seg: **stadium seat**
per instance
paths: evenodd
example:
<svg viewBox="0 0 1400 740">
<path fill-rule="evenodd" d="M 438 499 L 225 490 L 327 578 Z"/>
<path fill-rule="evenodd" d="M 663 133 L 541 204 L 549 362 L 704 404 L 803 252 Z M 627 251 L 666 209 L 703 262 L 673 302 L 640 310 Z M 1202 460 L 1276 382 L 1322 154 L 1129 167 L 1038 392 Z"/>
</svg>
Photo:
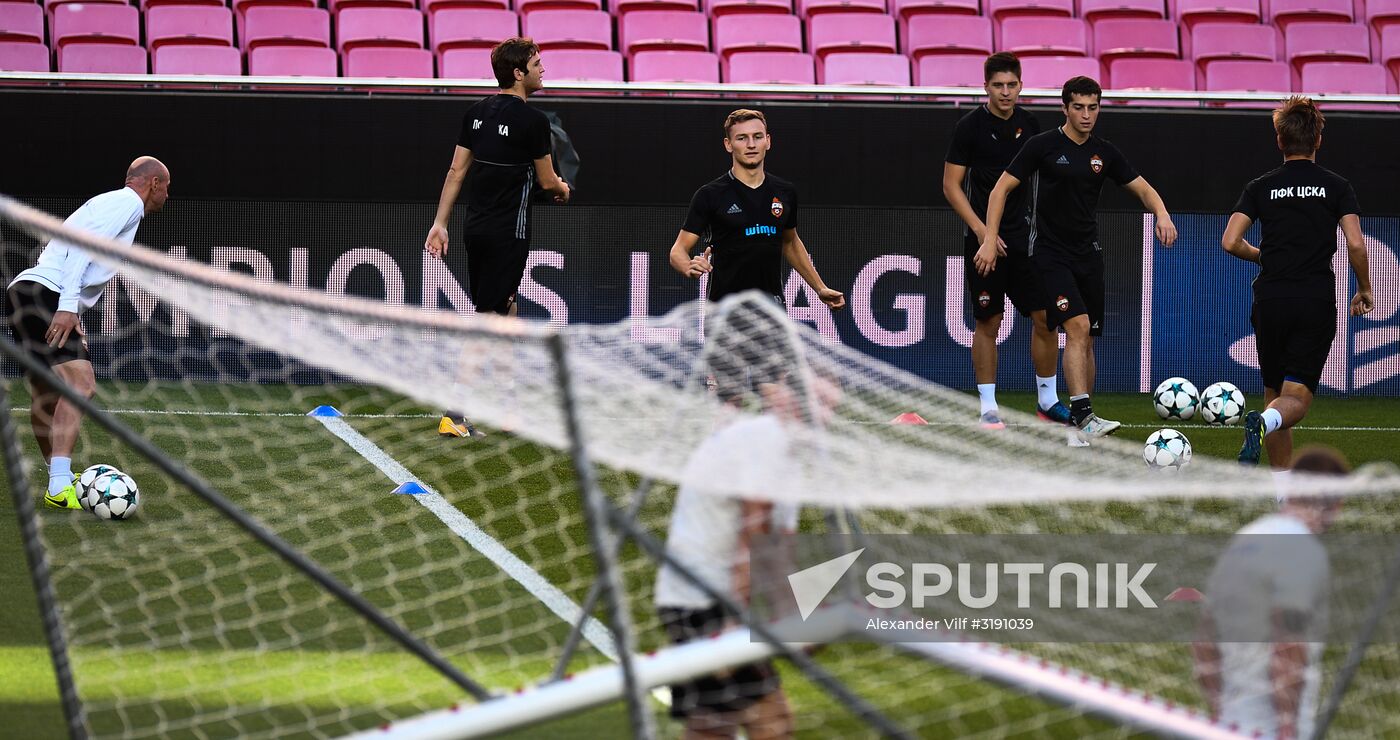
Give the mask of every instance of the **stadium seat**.
<svg viewBox="0 0 1400 740">
<path fill-rule="evenodd" d="M 320 8 L 258 6 L 249 9 L 243 23 L 243 49 L 249 51 L 266 45 L 285 46 L 309 46 L 330 47 L 330 17 L 328 12 Z"/>
<path fill-rule="evenodd" d="M 819 14 L 808 21 L 808 49 L 820 60 L 830 53 L 840 52 L 896 53 L 897 49 L 895 22 L 891 16 L 871 14 Z"/>
<path fill-rule="evenodd" d="M 1014 17 L 1001 23 L 1001 34 L 998 50 L 1012 52 L 1021 57 L 1038 56 L 1060 56 L 1085 55 L 1089 54 L 1088 27 L 1081 19 L 1056 17 L 1036 18 Z"/>
<path fill-rule="evenodd" d="M 146 74 L 148 70 L 146 49 L 130 44 L 76 43 L 60 47 L 57 52 L 59 73 L 123 74 Z"/>
<path fill-rule="evenodd" d="M 731 83 L 770 84 L 793 84 L 806 85 L 815 84 L 815 69 L 812 56 L 808 54 L 785 52 L 739 52 L 725 59 L 723 66 L 725 70 L 724 81 Z"/>
<path fill-rule="evenodd" d="M 1103 20 L 1116 19 L 1163 19 L 1167 16 L 1165 6 L 1162 0 L 1078 0 L 1078 16 L 1093 25 Z"/>
<path fill-rule="evenodd" d="M 234 43 L 232 14 L 227 8 L 210 6 L 185 6 L 166 5 L 153 7 L 146 12 L 146 46 L 153 51 L 167 44 L 224 46 L 232 47 Z"/>
<path fill-rule="evenodd" d="M 489 49 L 475 48 L 459 48 L 445 51 L 439 55 L 438 64 L 439 77 L 453 79 L 480 79 L 495 80 L 491 65 Z M 546 73 L 550 75 L 550 67 L 546 64 Z"/>
<path fill-rule="evenodd" d="M 132 6 L 101 3 L 97 4 L 74 3 L 57 6 L 54 10 L 51 29 L 51 42 L 60 53 L 65 46 L 75 43 L 94 43 L 104 45 L 124 44 L 139 45 L 140 34 L 139 11 Z M 128 59 L 113 61 L 114 66 L 129 69 L 133 66 Z"/>
<path fill-rule="evenodd" d="M 611 16 L 600 10 L 540 10 L 523 16 L 523 32 L 539 45 L 542 50 L 611 50 L 613 37 Z"/>
<path fill-rule="evenodd" d="M 313 8 L 318 6 L 317 0 L 230 0 L 230 6 L 235 14 L 239 32 L 241 37 L 243 19 L 251 9 L 261 7 L 292 7 Z"/>
<path fill-rule="evenodd" d="M 231 46 L 216 46 L 204 44 L 189 45 L 174 43 L 168 43 L 151 50 L 153 74 L 183 75 L 211 75 L 238 76 L 243 74 L 241 53 Z"/>
<path fill-rule="evenodd" d="M 1218 23 L 1200 23 L 1188 34 L 1182 33 L 1183 56 L 1190 56 L 1198 67 L 1198 79 L 1202 79 L 1207 65 L 1213 61 L 1226 59 L 1272 61 L 1280 61 L 1280 45 L 1277 32 L 1272 27 L 1256 24 Z"/>
<path fill-rule="evenodd" d="M 817 15 L 833 13 L 864 13 L 885 14 L 888 10 L 886 0 L 797 0 L 798 15 L 805 20 Z"/>
<path fill-rule="evenodd" d="M 343 10 L 351 8 L 409 8 L 417 10 L 416 0 L 326 0 L 328 9 L 333 16 L 338 16 Z"/>
<path fill-rule="evenodd" d="M 502 40 L 520 35 L 519 18 L 515 13 L 508 10 L 472 8 L 443 8 L 429 17 L 429 46 L 438 55 L 445 50 L 459 48 L 491 48 Z"/>
<path fill-rule="evenodd" d="M 1186 60 L 1151 58 L 1120 58 L 1107 65 L 1107 83 L 1103 87 L 1113 90 L 1194 91 L 1196 87 L 1196 74 L 1193 62 Z M 1111 103 L 1138 106 L 1165 107 L 1198 107 L 1196 101 L 1136 99 L 1115 98 Z"/>
<path fill-rule="evenodd" d="M 434 64 L 431 52 L 421 49 L 398 47 L 383 47 L 357 46 L 349 49 L 344 55 L 345 77 L 421 78 L 434 78 Z M 346 9 L 350 12 L 357 9 Z"/>
<path fill-rule="evenodd" d="M 706 0 L 703 4 L 706 13 L 711 17 L 716 19 L 724 16 L 736 14 L 791 14 L 793 10 L 793 0 Z"/>
<path fill-rule="evenodd" d="M 985 55 L 933 55 L 922 57 L 914 66 L 914 85 L 930 87 L 953 87 L 960 86 L 981 87 L 984 80 L 984 69 Z"/>
<path fill-rule="evenodd" d="M 92 0 L 43 0 L 44 11 L 52 22 L 54 10 L 61 5 L 71 3 L 86 3 Z M 114 4 L 125 5 L 129 4 L 128 0 L 96 0 L 96 2 Z"/>
<path fill-rule="evenodd" d="M 738 52 L 757 51 L 780 51 L 803 52 L 801 23 L 795 15 L 730 15 L 714 19 L 715 50 L 726 57 Z"/>
<path fill-rule="evenodd" d="M 623 57 L 619 52 L 596 50 L 562 50 L 551 52 L 544 56 L 548 79 L 553 80 L 577 80 L 611 82 L 620 82 L 624 80 L 623 71 Z"/>
<path fill-rule="evenodd" d="M 620 16 L 633 11 L 644 10 L 701 11 L 699 0 L 609 0 L 609 10 L 615 16 Z"/>
<path fill-rule="evenodd" d="M 1293 69 L 1295 83 L 1299 81 L 1301 66 L 1309 62 L 1324 61 L 1335 61 L 1370 62 L 1370 35 L 1366 27 L 1358 24 L 1320 23 L 1296 23 L 1290 26 L 1285 36 L 1285 59 Z"/>
<path fill-rule="evenodd" d="M 140 9 L 144 12 L 154 7 L 179 6 L 187 7 L 192 6 L 223 7 L 227 7 L 227 3 L 222 0 L 139 0 L 138 5 Z"/>
<path fill-rule="evenodd" d="M 917 63 L 925 56 L 948 54 L 990 54 L 993 50 L 993 35 L 991 20 L 980 16 L 948 16 L 916 15 L 908 20 L 903 29 L 904 33 L 900 43 L 905 52 Z"/>
<path fill-rule="evenodd" d="M 1022 80 L 1024 88 L 1034 88 L 1061 89 L 1067 80 L 1076 76 L 1086 76 L 1101 81 L 1103 77 L 1101 68 L 1098 60 L 1090 57 L 1063 56 L 1059 57 L 1047 56 L 1045 57 L 1032 57 L 1022 60 Z M 976 79 L 981 80 L 980 74 Z"/>
<path fill-rule="evenodd" d="M 1354 21 L 1352 0 L 1264 0 L 1264 8 L 1268 16 L 1265 21 L 1275 26 L 1286 34 L 1289 26 L 1299 22 L 1319 22 L 1350 23 Z"/>
<path fill-rule="evenodd" d="M 248 74 L 255 76 L 283 76 L 338 77 L 338 58 L 335 52 L 327 47 L 262 45 L 248 52 Z"/>
<path fill-rule="evenodd" d="M 981 15 L 980 0 L 893 0 L 893 13 L 902 23 L 920 15 L 936 15 L 940 16 L 961 15 Z"/>
<path fill-rule="evenodd" d="M 1191 32 L 1195 25 L 1202 22 L 1223 23 L 1247 23 L 1258 24 L 1261 20 L 1261 11 L 1259 0 L 1176 0 L 1176 17 L 1187 33 Z"/>
<path fill-rule="evenodd" d="M 1395 94 L 1396 82 L 1387 69 L 1379 64 L 1366 64 L 1339 62 L 1314 62 L 1303 66 L 1299 92 L 1309 95 L 1319 93 L 1364 94 Z M 1393 104 L 1326 101 L 1322 104 L 1328 110 L 1374 111 L 1395 111 L 1397 106 Z"/>
<path fill-rule="evenodd" d="M 0 42 L 29 42 L 42 44 L 45 39 L 43 9 L 37 4 L 30 2 L 0 2 Z"/>
<path fill-rule="evenodd" d="M 602 0 L 516 0 L 516 9 L 522 16 L 539 11 L 548 10 L 603 10 Z"/>
<path fill-rule="evenodd" d="M 620 50 L 629 57 L 641 51 L 675 50 L 680 51 L 709 51 L 708 23 L 706 17 L 700 12 L 666 11 L 635 11 L 618 18 L 618 34 Z"/>
<path fill-rule="evenodd" d="M 720 81 L 718 56 L 709 52 L 687 51 L 643 51 L 635 55 L 631 61 L 629 80 L 639 82 L 661 82 L 716 83 Z"/>
<path fill-rule="evenodd" d="M 1038 17 L 1057 16 L 1072 17 L 1074 13 L 1073 0 L 987 0 L 984 12 L 999 24 L 1009 18 L 1020 17 Z"/>
<path fill-rule="evenodd" d="M 374 47 L 423 48 L 423 15 L 417 10 L 403 8 L 347 8 L 336 16 L 337 49 L 343 56 L 350 50 L 363 47 Z M 383 59 L 385 64 L 392 64 L 387 57 L 363 57 L 367 59 L 373 58 L 376 65 Z M 353 76 L 347 66 L 346 76 Z"/>
<path fill-rule="evenodd" d="M 20 72 L 51 72 L 50 60 L 48 47 L 42 43 L 32 42 L 6 42 L 0 42 L 0 70 Z"/>
<path fill-rule="evenodd" d="M 858 53 L 833 53 L 819 61 L 818 83 L 822 84 L 842 85 L 908 86 L 911 82 L 909 60 L 903 54 L 862 52 Z"/>
<path fill-rule="evenodd" d="M 1366 0 L 1364 15 L 1365 22 L 1371 29 L 1373 48 L 1379 48 L 1380 38 L 1385 28 L 1395 25 L 1400 25 L 1400 0 Z"/>
<path fill-rule="evenodd" d="M 1175 59 L 1180 57 L 1177 23 L 1168 20 L 1112 19 L 1102 21 L 1093 27 L 1094 53 L 1106 65 L 1116 59 L 1137 57 L 1142 58 L 1160 58 Z"/>
<path fill-rule="evenodd" d="M 1291 90 L 1290 73 L 1288 65 L 1282 62 L 1270 62 L 1247 60 L 1222 60 L 1211 63 L 1207 68 L 1205 90 L 1210 91 L 1238 91 L 1286 93 Z M 1262 107 L 1257 104 L 1252 107 Z"/>
<path fill-rule="evenodd" d="M 430 17 L 439 10 L 452 8 L 459 9 L 468 8 L 506 10 L 511 10 L 510 0 L 421 0 L 420 7 Z"/>
<path fill-rule="evenodd" d="M 1391 73 L 1397 77 L 1397 83 L 1400 83 L 1400 25 L 1385 28 L 1381 34 L 1380 49 L 1378 57 L 1378 61 L 1388 68 Z"/>
</svg>

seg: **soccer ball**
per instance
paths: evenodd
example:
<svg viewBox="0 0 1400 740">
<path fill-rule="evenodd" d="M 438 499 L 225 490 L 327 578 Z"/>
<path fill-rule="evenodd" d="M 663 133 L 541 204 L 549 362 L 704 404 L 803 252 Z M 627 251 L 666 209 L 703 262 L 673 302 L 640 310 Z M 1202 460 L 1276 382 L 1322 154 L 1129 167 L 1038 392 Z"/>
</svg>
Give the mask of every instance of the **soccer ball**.
<svg viewBox="0 0 1400 740">
<path fill-rule="evenodd" d="M 113 468 L 96 477 L 87 488 L 84 506 L 101 519 L 127 519 L 132 517 L 139 505 L 139 490 L 134 480 L 126 474 Z"/>
<path fill-rule="evenodd" d="M 1164 419 L 1188 420 L 1193 417 L 1200 403 L 1200 398 L 1196 387 L 1189 381 L 1180 377 L 1172 377 L 1159 384 L 1153 394 L 1153 404 L 1158 415 Z"/>
<path fill-rule="evenodd" d="M 89 490 L 98 477 L 108 472 L 117 471 L 115 467 L 104 464 L 96 464 L 87 468 L 75 479 L 74 483 L 78 500 L 83 509 L 87 511 L 93 511 L 89 498 Z"/>
<path fill-rule="evenodd" d="M 1190 463 L 1192 456 L 1192 448 L 1186 436 L 1174 429 L 1164 428 L 1152 433 L 1146 441 L 1143 451 L 1143 458 L 1149 468 L 1155 470 L 1179 470 Z"/>
<path fill-rule="evenodd" d="M 1217 382 L 1207 387 L 1201 397 L 1201 412 L 1204 422 L 1213 425 L 1237 425 L 1243 417 L 1246 407 L 1245 397 L 1237 387 L 1227 382 Z"/>
</svg>

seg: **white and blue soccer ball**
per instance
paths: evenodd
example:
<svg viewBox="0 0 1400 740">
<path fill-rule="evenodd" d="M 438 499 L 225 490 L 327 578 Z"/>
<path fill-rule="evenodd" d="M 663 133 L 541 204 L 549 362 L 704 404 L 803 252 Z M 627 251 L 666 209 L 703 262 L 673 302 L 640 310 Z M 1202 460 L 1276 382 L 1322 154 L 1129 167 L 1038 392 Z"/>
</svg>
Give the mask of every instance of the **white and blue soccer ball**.
<svg viewBox="0 0 1400 740">
<path fill-rule="evenodd" d="M 105 464 L 97 464 L 89 467 L 74 479 L 74 483 L 78 500 L 83 509 L 87 511 L 92 511 L 88 496 L 88 491 L 99 476 L 118 469 L 113 466 Z"/>
<path fill-rule="evenodd" d="M 121 520 L 133 517 L 140 503 L 140 493 L 136 482 L 128 475 L 114 468 L 110 469 L 97 475 L 85 489 L 85 493 L 80 500 L 83 507 L 103 520 L 114 519 Z"/>
<path fill-rule="evenodd" d="M 1164 428 L 1152 433 L 1146 440 L 1143 451 L 1143 458 L 1148 467 L 1153 470 L 1176 471 L 1190 464 L 1192 456 L 1192 447 L 1185 435 L 1174 429 Z"/>
<path fill-rule="evenodd" d="M 1201 397 L 1201 412 L 1203 420 L 1209 425 L 1237 425 L 1242 419 L 1246 410 L 1246 400 L 1242 392 L 1233 384 L 1226 382 L 1217 382 L 1207 387 Z"/>
<path fill-rule="evenodd" d="M 1196 388 L 1190 381 L 1180 377 L 1171 377 L 1159 384 L 1153 394 L 1153 404 L 1157 413 L 1161 418 L 1169 420 L 1189 420 L 1195 415 L 1200 404 L 1200 397 Z"/>
</svg>

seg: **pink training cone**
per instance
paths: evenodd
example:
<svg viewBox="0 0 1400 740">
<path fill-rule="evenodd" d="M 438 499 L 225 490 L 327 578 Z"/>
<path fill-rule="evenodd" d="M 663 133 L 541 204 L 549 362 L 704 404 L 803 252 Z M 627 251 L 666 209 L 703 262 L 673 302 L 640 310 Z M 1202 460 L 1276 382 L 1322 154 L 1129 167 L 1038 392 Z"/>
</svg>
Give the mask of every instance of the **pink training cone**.
<svg viewBox="0 0 1400 740">
<path fill-rule="evenodd" d="M 1198 602 L 1203 601 L 1203 594 L 1197 589 L 1190 587 L 1179 587 L 1173 591 L 1166 597 L 1165 601 Z"/>
<path fill-rule="evenodd" d="M 913 412 L 907 412 L 897 416 L 891 420 L 890 424 L 911 425 L 926 425 L 929 423 L 918 414 Z"/>
</svg>

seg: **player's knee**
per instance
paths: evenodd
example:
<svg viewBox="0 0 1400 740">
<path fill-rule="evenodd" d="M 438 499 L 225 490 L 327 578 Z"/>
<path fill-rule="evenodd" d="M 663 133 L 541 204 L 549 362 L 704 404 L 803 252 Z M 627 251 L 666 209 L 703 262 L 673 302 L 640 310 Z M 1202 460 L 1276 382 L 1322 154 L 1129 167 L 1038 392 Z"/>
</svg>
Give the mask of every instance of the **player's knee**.
<svg viewBox="0 0 1400 740">
<path fill-rule="evenodd" d="M 1067 341 L 1086 341 L 1089 339 L 1090 327 L 1090 323 L 1087 315 L 1078 315 L 1066 321 L 1062 325 L 1067 337 Z"/>
<path fill-rule="evenodd" d="M 999 313 L 982 318 L 976 319 L 976 332 L 985 336 L 989 335 L 995 337 L 1000 330 L 1002 322 L 1003 315 Z"/>
</svg>

